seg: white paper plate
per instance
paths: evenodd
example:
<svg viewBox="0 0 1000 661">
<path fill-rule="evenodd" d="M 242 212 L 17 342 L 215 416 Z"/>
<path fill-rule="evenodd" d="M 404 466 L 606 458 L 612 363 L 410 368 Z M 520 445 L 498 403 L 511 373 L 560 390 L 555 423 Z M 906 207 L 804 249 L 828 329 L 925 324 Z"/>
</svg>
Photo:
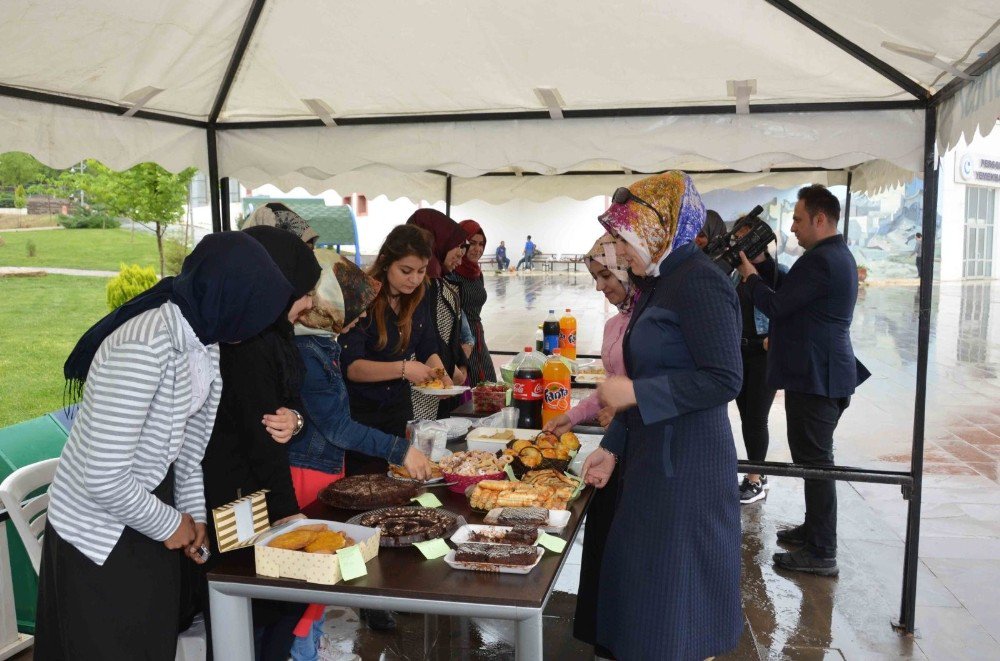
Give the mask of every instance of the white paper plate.
<svg viewBox="0 0 1000 661">
<path fill-rule="evenodd" d="M 436 389 L 426 388 L 418 386 L 413 386 L 413 389 L 423 394 L 435 396 L 454 396 L 465 392 L 469 390 L 469 386 L 460 385 L 462 386 L 454 386 L 450 388 Z"/>
<path fill-rule="evenodd" d="M 447 435 L 448 439 L 458 438 L 470 432 L 470 430 L 476 422 L 475 420 L 461 417 L 451 417 L 437 420 L 438 423 L 444 425 L 447 429 Z"/>
<path fill-rule="evenodd" d="M 574 377 L 576 383 L 583 384 L 597 384 L 602 383 L 606 380 L 607 376 L 606 374 L 587 373 L 583 374 L 579 374 Z"/>
<path fill-rule="evenodd" d="M 514 435 L 514 440 L 524 439 L 525 440 L 532 440 L 540 433 L 539 430 L 525 429 L 510 429 L 491 427 L 477 427 L 468 432 L 466 439 L 466 443 L 469 450 L 477 450 L 496 451 L 505 448 L 509 440 L 490 438 L 489 437 L 499 432 L 506 431 L 512 431 Z"/>
<path fill-rule="evenodd" d="M 500 565 L 489 563 L 459 562 L 455 559 L 456 551 L 452 550 L 444 558 L 445 563 L 454 569 L 473 571 L 480 571 L 492 573 L 504 573 L 525 575 L 531 572 L 538 564 L 544 554 L 544 548 L 536 547 L 537 557 L 535 562 L 531 565 Z"/>
<path fill-rule="evenodd" d="M 509 526 L 496 526 L 473 524 L 466 524 L 457 530 L 450 539 L 456 545 L 467 542 L 472 542 L 471 533 L 476 533 L 489 532 L 501 534 L 514 529 Z M 474 540 L 478 543 L 486 543 L 507 544 L 507 542 L 485 542 L 478 540 Z M 537 541 L 532 545 L 538 546 Z"/>
<path fill-rule="evenodd" d="M 539 529 L 547 532 L 556 532 L 565 528 L 571 517 L 571 513 L 567 510 L 548 510 L 549 514 L 549 518 L 545 525 L 539 526 Z M 496 508 L 491 510 L 484 517 L 484 522 L 488 525 L 495 525 L 501 510 L 506 508 Z"/>
</svg>

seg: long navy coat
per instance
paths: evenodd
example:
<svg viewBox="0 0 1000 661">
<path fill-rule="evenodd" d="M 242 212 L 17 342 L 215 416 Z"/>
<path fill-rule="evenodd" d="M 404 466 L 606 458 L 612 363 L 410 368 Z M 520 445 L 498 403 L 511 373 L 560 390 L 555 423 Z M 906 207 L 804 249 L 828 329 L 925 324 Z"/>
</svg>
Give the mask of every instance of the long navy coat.
<svg viewBox="0 0 1000 661">
<path fill-rule="evenodd" d="M 623 660 L 704 659 L 736 647 L 742 630 L 740 595 L 740 527 L 736 453 L 726 406 L 739 393 L 742 379 L 740 307 L 732 282 L 692 243 L 675 250 L 660 266 L 660 277 L 643 281 L 642 292 L 624 339 L 625 368 L 634 382 L 638 406 L 616 416 L 601 445 L 621 456 L 622 490 L 605 551 L 600 582 L 597 641 Z"/>
</svg>

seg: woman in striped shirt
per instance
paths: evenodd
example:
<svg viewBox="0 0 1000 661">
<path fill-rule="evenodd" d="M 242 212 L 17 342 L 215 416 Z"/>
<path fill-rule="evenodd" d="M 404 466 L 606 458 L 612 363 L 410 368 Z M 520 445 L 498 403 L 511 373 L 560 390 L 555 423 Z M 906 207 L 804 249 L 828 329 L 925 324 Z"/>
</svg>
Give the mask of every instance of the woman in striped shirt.
<svg viewBox="0 0 1000 661">
<path fill-rule="evenodd" d="M 65 364 L 65 376 L 83 398 L 52 484 L 41 566 L 34 655 L 35 659 L 174 659 L 180 597 L 181 551 L 194 562 L 202 562 L 207 520 L 200 463 L 213 426 L 221 392 L 217 343 L 247 340 L 272 323 L 286 306 L 293 289 L 261 245 L 242 233 L 223 233 L 206 236 L 186 260 L 177 278 L 167 278 L 102 319 L 82 337 Z"/>
</svg>

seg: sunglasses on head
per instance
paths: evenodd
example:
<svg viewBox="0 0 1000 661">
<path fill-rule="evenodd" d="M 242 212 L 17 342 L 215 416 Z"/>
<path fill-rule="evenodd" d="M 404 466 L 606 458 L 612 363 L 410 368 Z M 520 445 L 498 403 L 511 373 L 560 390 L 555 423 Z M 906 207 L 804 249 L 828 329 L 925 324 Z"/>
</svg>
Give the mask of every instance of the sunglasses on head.
<svg viewBox="0 0 1000 661">
<path fill-rule="evenodd" d="M 614 193 L 611 201 L 615 204 L 625 204 L 630 201 L 634 201 L 645 206 L 654 212 L 659 220 L 661 226 L 665 226 L 664 219 L 658 210 L 649 203 L 641 198 L 635 195 L 627 187 L 619 187 Z"/>
</svg>

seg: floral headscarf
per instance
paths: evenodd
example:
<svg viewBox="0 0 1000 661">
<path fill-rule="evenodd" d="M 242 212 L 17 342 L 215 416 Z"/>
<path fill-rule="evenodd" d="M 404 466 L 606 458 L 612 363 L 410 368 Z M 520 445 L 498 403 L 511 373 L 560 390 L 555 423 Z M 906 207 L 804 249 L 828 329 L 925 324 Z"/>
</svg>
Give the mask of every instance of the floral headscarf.
<svg viewBox="0 0 1000 661">
<path fill-rule="evenodd" d="M 595 261 L 610 271 L 623 287 L 625 292 L 625 298 L 617 306 L 621 313 L 629 314 L 633 306 L 637 292 L 628 273 L 626 264 L 619 262 L 616 250 L 614 237 L 606 233 L 597 240 L 592 248 L 583 258 L 589 269 L 590 262 Z"/>
<path fill-rule="evenodd" d="M 621 204 L 613 204 L 598 219 L 608 232 L 623 239 L 648 259 L 649 265 L 644 275 L 653 276 L 658 275 L 660 265 L 673 249 L 691 242 L 703 225 L 705 218 L 704 205 L 689 175 L 679 171 L 672 171 L 645 178 L 632 184 L 628 189 L 632 194 L 648 203 L 663 216 L 662 224 L 652 209 L 634 200 Z"/>
<path fill-rule="evenodd" d="M 381 283 L 368 275 L 353 263 L 339 254 L 330 250 L 321 249 L 314 252 L 321 269 L 321 274 L 313 295 L 313 307 L 301 316 L 295 327 L 295 334 L 300 335 L 316 334 L 321 335 L 338 334 L 347 325 L 356 319 L 370 307 L 381 287 Z"/>
<path fill-rule="evenodd" d="M 279 228 L 290 232 L 297 236 L 307 243 L 319 237 L 318 233 L 299 215 L 283 204 L 275 202 L 271 202 L 258 207 L 243 223 L 240 229 L 244 230 L 254 226 L 265 225 Z"/>
</svg>

